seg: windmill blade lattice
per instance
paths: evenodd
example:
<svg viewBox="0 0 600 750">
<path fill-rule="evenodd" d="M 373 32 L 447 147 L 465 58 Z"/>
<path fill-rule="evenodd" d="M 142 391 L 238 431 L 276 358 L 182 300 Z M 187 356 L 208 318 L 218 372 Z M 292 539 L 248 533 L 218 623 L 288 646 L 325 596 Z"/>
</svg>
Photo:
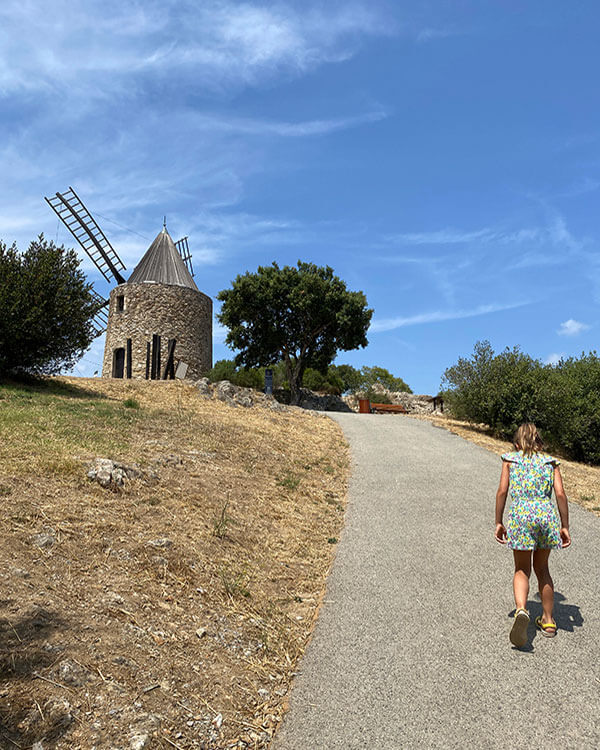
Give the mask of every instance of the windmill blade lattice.
<svg viewBox="0 0 600 750">
<path fill-rule="evenodd" d="M 69 190 L 62 194 L 57 192 L 55 196 L 45 199 L 61 220 L 77 240 L 81 246 L 100 271 L 106 280 L 110 282 L 114 279 L 119 284 L 126 283 L 119 270 L 125 270 L 125 266 L 108 240 L 72 187 Z"/>
<path fill-rule="evenodd" d="M 194 274 L 192 264 L 192 257 L 189 248 L 188 241 L 188 237 L 186 236 L 174 243 L 179 253 L 186 265 L 191 276 L 194 277 Z"/>
<path fill-rule="evenodd" d="M 97 311 L 92 319 L 92 326 L 97 336 L 101 335 L 106 329 L 108 324 L 108 310 L 106 309 L 109 304 L 109 301 L 105 299 L 95 291 L 91 290 L 91 295 L 93 299 L 98 305 Z"/>
</svg>

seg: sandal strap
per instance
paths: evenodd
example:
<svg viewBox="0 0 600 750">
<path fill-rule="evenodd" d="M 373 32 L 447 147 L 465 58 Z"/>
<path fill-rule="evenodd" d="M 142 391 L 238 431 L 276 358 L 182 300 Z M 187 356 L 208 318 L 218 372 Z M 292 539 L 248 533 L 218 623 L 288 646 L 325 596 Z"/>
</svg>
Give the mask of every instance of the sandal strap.
<svg viewBox="0 0 600 750">
<path fill-rule="evenodd" d="M 536 622 L 543 630 L 552 629 L 556 630 L 557 628 L 555 621 L 553 620 L 549 623 L 544 623 L 541 618 L 542 617 L 538 617 Z"/>
</svg>

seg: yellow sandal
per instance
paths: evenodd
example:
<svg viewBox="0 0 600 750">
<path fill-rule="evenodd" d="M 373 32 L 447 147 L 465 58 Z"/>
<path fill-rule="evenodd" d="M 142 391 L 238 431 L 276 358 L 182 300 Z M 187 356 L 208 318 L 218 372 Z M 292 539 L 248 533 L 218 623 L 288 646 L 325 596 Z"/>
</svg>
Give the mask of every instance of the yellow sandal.
<svg viewBox="0 0 600 750">
<path fill-rule="evenodd" d="M 535 623 L 537 627 L 541 632 L 542 635 L 546 637 L 551 638 L 556 636 L 557 628 L 556 623 L 553 619 L 550 623 L 544 623 L 541 616 L 536 618 Z M 554 632 L 548 632 L 549 629 Z"/>
</svg>

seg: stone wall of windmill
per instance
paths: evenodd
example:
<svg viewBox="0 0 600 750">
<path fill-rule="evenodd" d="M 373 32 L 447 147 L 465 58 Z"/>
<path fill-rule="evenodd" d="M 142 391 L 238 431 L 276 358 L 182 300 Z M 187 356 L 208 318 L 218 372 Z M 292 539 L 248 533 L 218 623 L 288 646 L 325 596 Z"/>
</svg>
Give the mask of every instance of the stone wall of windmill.
<svg viewBox="0 0 600 750">
<path fill-rule="evenodd" d="M 201 292 L 187 287 L 145 281 L 141 283 L 127 283 L 119 285 L 111 291 L 102 376 L 107 377 L 130 377 L 136 379 L 150 378 L 154 372 L 154 377 L 163 378 L 167 358 L 169 340 L 175 340 L 174 367 L 181 363 L 187 364 L 186 378 L 198 379 L 212 367 L 212 299 Z M 153 362 L 157 340 L 155 336 L 160 336 L 160 361 L 154 369 Z"/>
</svg>

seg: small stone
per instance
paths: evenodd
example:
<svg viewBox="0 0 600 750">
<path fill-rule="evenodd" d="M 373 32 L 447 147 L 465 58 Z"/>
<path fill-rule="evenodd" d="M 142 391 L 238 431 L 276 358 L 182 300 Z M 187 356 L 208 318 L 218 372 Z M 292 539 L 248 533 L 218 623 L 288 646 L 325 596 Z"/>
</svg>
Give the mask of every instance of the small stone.
<svg viewBox="0 0 600 750">
<path fill-rule="evenodd" d="M 37 546 L 41 548 L 45 548 L 53 546 L 56 542 L 56 537 L 53 530 L 47 531 L 36 534 L 33 538 L 33 543 Z"/>
<path fill-rule="evenodd" d="M 206 627 L 201 627 L 196 630 L 196 634 L 198 638 L 202 638 L 207 634 L 207 630 Z"/>
<path fill-rule="evenodd" d="M 202 378 L 195 382 L 195 385 L 198 390 L 199 395 L 206 396 L 211 396 L 212 392 L 209 380 L 208 378 Z"/>
<path fill-rule="evenodd" d="M 223 717 L 221 713 L 217 714 L 212 721 L 212 724 L 216 727 L 214 728 L 220 729 L 223 723 Z"/>
<path fill-rule="evenodd" d="M 136 733 L 130 740 L 130 750 L 144 750 L 144 748 L 148 747 L 150 742 L 150 735 L 146 733 Z"/>
<path fill-rule="evenodd" d="M 91 674 L 88 670 L 76 663 L 66 659 L 59 664 L 57 671 L 58 681 L 71 686 L 78 687 L 91 680 Z"/>
<path fill-rule="evenodd" d="M 30 577 L 30 574 L 28 570 L 18 568 L 14 568 L 13 567 L 12 572 L 15 577 L 26 579 Z"/>
<path fill-rule="evenodd" d="M 106 593 L 105 599 L 103 600 L 111 604 L 118 605 L 124 604 L 124 598 L 116 592 L 110 591 Z"/>
<path fill-rule="evenodd" d="M 146 544 L 153 547 L 158 548 L 168 548 L 172 546 L 173 542 L 169 538 L 163 537 L 152 540 L 149 540 Z"/>
<path fill-rule="evenodd" d="M 32 745 L 31 750 L 44 750 L 44 747 L 41 741 L 37 741 Z"/>
</svg>

